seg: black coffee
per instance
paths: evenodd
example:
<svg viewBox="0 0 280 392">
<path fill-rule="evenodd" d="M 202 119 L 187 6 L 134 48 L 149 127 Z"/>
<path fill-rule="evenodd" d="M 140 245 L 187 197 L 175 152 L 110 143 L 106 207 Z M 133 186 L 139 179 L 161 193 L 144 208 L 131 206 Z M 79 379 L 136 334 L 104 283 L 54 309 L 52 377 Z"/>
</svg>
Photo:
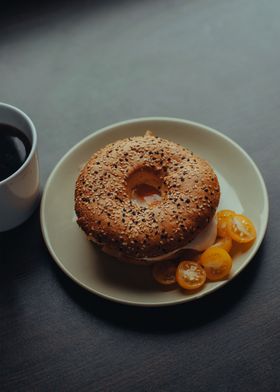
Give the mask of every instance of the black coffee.
<svg viewBox="0 0 280 392">
<path fill-rule="evenodd" d="M 10 176 L 20 168 L 27 158 L 31 150 L 31 143 L 22 131 L 10 125 L 6 124 L 0 123 L 0 181 L 2 181 Z"/>
</svg>

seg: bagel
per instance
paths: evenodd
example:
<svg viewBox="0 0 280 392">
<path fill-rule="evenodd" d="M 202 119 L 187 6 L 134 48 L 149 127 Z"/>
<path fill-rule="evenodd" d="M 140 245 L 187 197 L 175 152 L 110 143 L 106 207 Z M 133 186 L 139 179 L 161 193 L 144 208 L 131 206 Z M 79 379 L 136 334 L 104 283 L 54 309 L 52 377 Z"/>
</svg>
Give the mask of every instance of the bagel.
<svg viewBox="0 0 280 392">
<path fill-rule="evenodd" d="M 220 189 L 217 177 L 209 163 L 182 146 L 166 139 L 162 139 L 147 132 L 145 136 L 131 137 L 111 143 L 95 153 L 89 160 L 81 171 L 76 182 L 75 193 L 75 209 L 78 224 L 88 237 L 92 241 L 101 247 L 103 251 L 120 259 L 131 263 L 142 264 L 151 264 L 166 258 L 173 258 L 199 235 L 204 232 L 213 220 L 220 198 Z"/>
</svg>

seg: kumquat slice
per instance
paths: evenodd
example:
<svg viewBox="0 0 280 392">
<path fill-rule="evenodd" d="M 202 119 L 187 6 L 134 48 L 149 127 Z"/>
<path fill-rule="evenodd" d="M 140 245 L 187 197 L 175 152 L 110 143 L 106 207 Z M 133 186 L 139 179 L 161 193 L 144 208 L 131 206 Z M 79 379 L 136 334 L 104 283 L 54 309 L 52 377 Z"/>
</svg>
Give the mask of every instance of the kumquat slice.
<svg viewBox="0 0 280 392">
<path fill-rule="evenodd" d="M 161 261 L 163 262 L 158 262 L 153 265 L 152 273 L 155 280 L 159 283 L 163 285 L 170 285 L 175 283 L 176 281 L 176 274 L 177 264 L 171 261 Z"/>
<path fill-rule="evenodd" d="M 233 217 L 235 214 L 235 212 L 231 210 L 222 210 L 217 212 L 217 235 L 220 237 L 224 237 L 228 236 L 227 226 L 229 218 L 229 217 Z"/>
<path fill-rule="evenodd" d="M 183 261 L 181 262 L 180 262 L 177 268 L 176 275 L 176 279 L 179 285 L 183 288 L 189 290 L 195 290 L 203 286 L 206 280 L 206 273 L 204 269 L 197 262 L 191 261 Z"/>
<path fill-rule="evenodd" d="M 233 240 L 239 243 L 247 243 L 253 241 L 256 237 L 256 230 L 253 224 L 250 219 L 245 216 L 240 214 L 235 214 L 228 222 L 227 229 L 229 234 Z"/>
<path fill-rule="evenodd" d="M 206 274 L 208 280 L 213 281 L 217 281 L 226 278 L 229 274 L 232 267 L 232 259 L 226 250 L 218 247 L 210 247 L 201 255 L 198 262 L 202 265 L 205 270 Z"/>
<path fill-rule="evenodd" d="M 232 247 L 232 238 L 228 236 L 226 237 L 221 237 L 216 239 L 216 242 L 210 247 L 218 247 L 223 249 L 227 251 L 227 252 L 231 252 L 230 251 Z"/>
</svg>

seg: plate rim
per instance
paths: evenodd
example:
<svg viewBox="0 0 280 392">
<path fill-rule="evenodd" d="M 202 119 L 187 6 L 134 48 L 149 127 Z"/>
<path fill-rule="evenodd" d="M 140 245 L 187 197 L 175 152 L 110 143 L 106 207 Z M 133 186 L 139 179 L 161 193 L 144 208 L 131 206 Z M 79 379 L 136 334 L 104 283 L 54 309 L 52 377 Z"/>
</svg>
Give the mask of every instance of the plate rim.
<svg viewBox="0 0 280 392">
<path fill-rule="evenodd" d="M 155 307 L 172 306 L 197 300 L 218 290 L 238 276 L 247 266 L 254 257 L 259 249 L 263 240 L 267 229 L 269 217 L 269 199 L 266 185 L 260 170 L 249 154 L 236 142 L 226 135 L 213 128 L 201 123 L 185 119 L 174 117 L 149 116 L 147 117 L 141 117 L 120 121 L 101 128 L 92 132 L 74 145 L 61 157 L 51 171 L 44 187 L 41 200 L 40 211 L 40 225 L 45 244 L 53 259 L 58 266 L 70 279 L 89 292 L 107 300 L 121 304 L 133 306 L 150 307 Z M 160 302 L 156 301 L 147 303 L 145 302 L 121 299 L 98 291 L 90 287 L 82 282 L 77 278 L 65 267 L 56 254 L 51 244 L 49 237 L 44 215 L 46 199 L 49 186 L 58 169 L 61 165 L 74 151 L 93 137 L 106 132 L 114 128 L 126 125 L 145 122 L 147 121 L 156 122 L 170 122 L 179 123 L 200 128 L 217 136 L 220 137 L 238 149 L 252 165 L 258 177 L 264 196 L 264 221 L 261 227 L 262 231 L 258 236 L 254 251 L 242 265 L 235 274 L 204 292 L 205 291 L 198 292 L 195 296 L 172 300 Z"/>
</svg>

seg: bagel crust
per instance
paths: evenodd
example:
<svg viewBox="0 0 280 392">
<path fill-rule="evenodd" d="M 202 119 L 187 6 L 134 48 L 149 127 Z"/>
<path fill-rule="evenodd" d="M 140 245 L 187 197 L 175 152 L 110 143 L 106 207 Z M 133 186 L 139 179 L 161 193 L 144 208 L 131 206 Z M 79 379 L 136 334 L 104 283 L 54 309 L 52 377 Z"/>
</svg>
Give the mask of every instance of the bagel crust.
<svg viewBox="0 0 280 392">
<path fill-rule="evenodd" d="M 167 253 L 172 252 L 185 246 L 197 236 L 208 224 L 213 217 L 218 206 L 220 195 L 220 189 L 217 177 L 208 162 L 195 155 L 189 150 L 173 142 L 152 135 L 148 132 L 145 136 L 133 137 L 117 141 L 104 147 L 93 155 L 82 170 L 76 182 L 75 195 L 75 208 L 78 224 L 87 235 L 89 239 L 101 246 L 103 251 L 126 261 L 141 264 L 148 264 L 147 258 L 159 257 Z M 160 201 L 152 205 L 135 203 L 131 195 L 131 183 L 136 184 L 138 180 L 143 182 L 150 173 L 157 181 L 157 187 L 162 195 Z"/>
</svg>

